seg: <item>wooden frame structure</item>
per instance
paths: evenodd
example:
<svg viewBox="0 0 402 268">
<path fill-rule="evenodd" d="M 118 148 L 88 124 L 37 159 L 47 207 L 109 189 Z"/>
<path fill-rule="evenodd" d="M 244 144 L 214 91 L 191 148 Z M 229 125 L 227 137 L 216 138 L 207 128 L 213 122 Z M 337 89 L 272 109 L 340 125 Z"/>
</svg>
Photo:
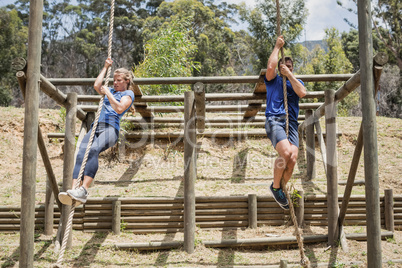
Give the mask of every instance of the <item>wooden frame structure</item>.
<svg viewBox="0 0 402 268">
<path fill-rule="evenodd" d="M 336 170 L 336 150 L 332 149 L 336 140 L 336 134 L 330 124 L 334 123 L 334 117 L 335 103 L 343 99 L 361 83 L 362 87 L 363 119 L 363 136 L 365 152 L 365 166 L 367 210 L 371 212 L 367 215 L 368 251 L 368 267 L 381 267 L 381 235 L 379 207 L 378 167 L 376 133 L 375 115 L 373 66 L 377 68 L 372 60 L 371 13 L 370 0 L 358 1 L 359 37 L 359 44 L 361 73 L 354 74 L 337 92 L 329 92 L 326 96 L 326 103 L 318 108 L 313 114 L 308 116 L 308 122 L 301 125 L 301 131 L 306 125 L 313 124 L 317 125 L 317 119 L 325 114 L 327 123 L 327 177 L 332 193 L 327 197 L 330 203 L 328 241 L 332 243 L 339 233 L 340 226 L 335 222 L 343 217 L 344 210 L 341 210 L 339 216 L 335 202 L 337 180 L 334 170 Z M 43 0 L 30 0 L 28 52 L 28 64 L 26 72 L 16 74 L 21 84 L 26 84 L 26 94 L 24 132 L 24 149 L 22 179 L 20 258 L 20 267 L 33 267 L 34 237 L 34 212 L 36 164 L 36 143 L 40 137 L 38 133 L 38 95 L 39 87 L 60 104 L 76 110 L 77 117 L 84 122 L 88 117 L 84 110 L 74 106 L 74 96 L 70 96 L 68 101 L 61 92 L 45 78 L 40 76 L 41 34 L 42 25 L 43 5 Z M 202 94 L 197 94 L 198 101 L 192 92 L 187 92 L 184 99 L 185 123 L 185 133 L 190 139 L 186 141 L 185 158 L 186 189 L 185 196 L 185 250 L 190 253 L 194 250 L 195 198 L 193 190 L 194 177 L 196 172 L 195 148 L 196 134 L 196 124 L 193 115 L 203 113 L 208 107 L 200 107 L 207 96 L 202 101 Z M 247 96 L 249 103 L 248 108 L 240 107 L 240 111 L 244 111 L 243 121 L 255 117 L 258 111 L 262 106 L 262 91 L 261 75 L 257 78 L 238 77 L 198 78 L 176 78 L 136 79 L 137 86 L 143 83 L 156 84 L 194 84 L 198 82 L 205 83 L 257 83 L 253 96 Z M 136 108 L 146 120 L 154 117 L 145 104 L 137 102 Z M 57 192 L 56 182 L 52 179 L 49 171 L 48 175 L 55 193 Z M 135 95 L 141 100 L 146 99 L 138 89 Z M 66 161 L 73 158 L 70 151 Z M 312 168 L 309 173 L 314 174 Z M 198 124 L 204 124 L 200 120 Z"/>
</svg>

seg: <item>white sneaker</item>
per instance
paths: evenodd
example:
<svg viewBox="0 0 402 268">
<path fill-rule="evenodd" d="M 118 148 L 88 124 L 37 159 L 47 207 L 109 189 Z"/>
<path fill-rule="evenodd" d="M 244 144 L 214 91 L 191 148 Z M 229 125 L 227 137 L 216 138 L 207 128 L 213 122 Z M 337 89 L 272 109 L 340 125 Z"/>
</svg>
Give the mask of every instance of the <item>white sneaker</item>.
<svg viewBox="0 0 402 268">
<path fill-rule="evenodd" d="M 72 198 L 66 193 L 68 192 L 60 192 L 58 196 L 59 199 L 62 204 L 71 206 L 72 204 Z"/>
<path fill-rule="evenodd" d="M 67 190 L 67 193 L 71 198 L 84 204 L 87 200 L 87 197 L 89 194 L 86 189 L 82 186 L 76 189 Z"/>
</svg>

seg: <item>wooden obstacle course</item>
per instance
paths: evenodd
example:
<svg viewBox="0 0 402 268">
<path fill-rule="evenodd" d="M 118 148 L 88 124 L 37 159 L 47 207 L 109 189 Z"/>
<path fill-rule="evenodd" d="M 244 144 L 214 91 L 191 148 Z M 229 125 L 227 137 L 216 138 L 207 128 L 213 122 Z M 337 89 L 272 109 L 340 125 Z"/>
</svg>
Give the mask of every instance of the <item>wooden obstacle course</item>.
<svg viewBox="0 0 402 268">
<path fill-rule="evenodd" d="M 183 232 L 184 207 L 183 198 L 128 198 L 106 197 L 104 198 L 89 198 L 87 204 L 77 207 L 72 228 L 86 232 L 113 232 L 113 203 L 120 200 L 120 222 L 123 230 L 135 233 L 156 233 Z M 195 210 L 195 216 L 196 225 L 203 229 L 244 229 L 250 227 L 249 215 L 256 209 L 249 206 L 249 196 L 215 197 L 196 197 Z M 279 208 L 271 196 L 256 196 L 257 226 L 280 226 L 289 223 L 289 216 L 287 212 Z M 304 224 L 308 226 L 327 226 L 327 196 L 306 196 L 304 198 Z M 393 205 L 385 199 L 390 198 L 385 195 L 380 197 L 381 207 L 381 224 L 384 229 L 391 231 L 386 222 L 386 211 L 392 210 L 394 230 L 402 230 L 402 196 L 393 196 Z M 345 226 L 365 226 L 366 222 L 365 196 L 351 196 L 345 219 Z M 1 206 L 0 211 L 0 232 L 7 232 L 20 230 L 20 207 Z M 35 223 L 36 229 L 43 229 L 45 221 L 45 205 L 35 206 Z M 60 217 L 60 211 L 57 206 L 53 206 L 54 213 L 53 228 L 57 228 Z M 338 196 L 338 205 L 342 204 L 342 197 Z"/>
</svg>

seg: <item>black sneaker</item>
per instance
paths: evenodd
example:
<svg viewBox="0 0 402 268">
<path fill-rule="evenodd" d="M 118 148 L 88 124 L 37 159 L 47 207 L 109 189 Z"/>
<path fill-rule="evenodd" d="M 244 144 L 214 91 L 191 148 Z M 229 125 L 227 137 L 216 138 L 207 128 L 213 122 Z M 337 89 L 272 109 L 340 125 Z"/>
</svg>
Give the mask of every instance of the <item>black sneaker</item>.
<svg viewBox="0 0 402 268">
<path fill-rule="evenodd" d="M 290 209 L 289 208 L 289 204 L 284 192 L 283 192 L 281 188 L 277 189 L 274 189 L 273 186 L 273 182 L 269 188 L 275 200 L 279 205 L 282 208 L 286 210 Z"/>
</svg>

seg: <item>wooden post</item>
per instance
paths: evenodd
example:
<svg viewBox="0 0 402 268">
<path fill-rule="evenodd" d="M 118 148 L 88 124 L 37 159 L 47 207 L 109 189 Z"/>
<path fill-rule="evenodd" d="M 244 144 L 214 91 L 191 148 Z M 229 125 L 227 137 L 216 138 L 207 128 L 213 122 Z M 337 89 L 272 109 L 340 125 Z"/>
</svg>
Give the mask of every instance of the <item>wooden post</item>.
<svg viewBox="0 0 402 268">
<path fill-rule="evenodd" d="M 323 164 L 324 166 L 325 174 L 327 173 L 327 169 L 326 150 L 325 144 L 321 127 L 320 122 L 318 118 L 315 118 L 314 122 L 315 128 L 317 134 L 318 144 L 319 144 L 322 157 Z"/>
<path fill-rule="evenodd" d="M 306 128 L 306 149 L 307 169 L 307 180 L 314 180 L 316 171 L 315 166 L 315 139 L 314 126 L 314 122 L 315 121 L 311 120 L 312 123 L 307 125 Z M 311 110 L 306 110 L 306 120 L 313 116 L 313 111 Z"/>
<path fill-rule="evenodd" d="M 335 90 L 327 90 L 325 93 L 325 109 L 326 131 L 327 164 L 327 195 L 328 217 L 328 242 L 330 246 L 335 246 L 339 236 L 338 219 L 338 190 L 337 167 L 337 152 L 336 147 L 337 143 L 336 132 L 336 115 Z"/>
<path fill-rule="evenodd" d="M 54 206 L 55 198 L 53 193 L 51 184 L 47 175 L 46 186 L 45 209 L 45 217 L 44 222 L 45 220 L 44 227 L 44 234 L 47 235 L 52 235 L 53 233 L 54 213 Z"/>
<path fill-rule="evenodd" d="M 280 266 L 278 267 L 283 268 L 287 268 L 288 266 L 288 261 L 286 260 L 280 260 Z"/>
<path fill-rule="evenodd" d="M 40 73 L 41 51 L 42 29 L 43 5 L 43 0 L 30 0 L 28 39 L 28 56 L 27 79 L 27 86 L 25 107 L 24 122 L 23 162 L 22 167 L 21 207 L 20 242 L 19 267 L 33 267 L 34 259 L 34 240 L 35 218 L 35 202 L 36 180 L 37 150 L 38 125 L 39 103 L 39 87 Z"/>
<path fill-rule="evenodd" d="M 304 191 L 302 190 L 298 190 L 298 194 L 300 195 L 300 198 L 298 198 L 298 207 L 295 208 L 296 218 L 298 223 L 298 227 L 302 228 L 302 227 L 304 223 Z"/>
<path fill-rule="evenodd" d="M 112 230 L 115 235 L 120 235 L 121 225 L 121 201 L 119 200 L 114 200 L 112 203 Z"/>
<path fill-rule="evenodd" d="M 385 226 L 386 230 L 394 232 L 394 209 L 393 194 L 393 190 L 391 189 L 387 189 L 385 190 L 384 191 L 384 197 L 385 217 Z"/>
<path fill-rule="evenodd" d="M 75 130 L 76 120 L 77 98 L 77 93 L 73 92 L 67 94 L 66 114 L 65 127 L 64 153 L 63 178 L 63 190 L 64 192 L 72 188 L 72 181 L 74 165 L 75 143 Z M 63 239 L 66 226 L 67 226 L 69 214 L 71 210 L 71 206 L 63 205 L 61 217 L 63 231 L 61 233 L 61 238 Z M 72 243 L 72 231 L 70 234 L 67 244 L 67 248 L 70 248 Z"/>
<path fill-rule="evenodd" d="M 363 144 L 363 131 L 362 126 L 361 124 L 358 136 L 356 145 L 352 159 L 351 165 L 349 171 L 348 177 L 345 189 L 341 207 L 339 215 L 339 225 L 343 225 L 350 198 L 356 175 L 362 150 Z"/>
<path fill-rule="evenodd" d="M 254 229 L 257 228 L 257 198 L 256 194 L 249 194 L 248 197 L 248 218 L 249 228 L 250 228 Z"/>
<path fill-rule="evenodd" d="M 184 117 L 185 121 L 184 130 L 184 249 L 190 254 L 194 252 L 195 242 L 195 185 L 196 173 L 195 150 L 196 145 L 195 106 L 194 92 L 190 91 L 185 93 L 185 100 L 184 104 L 185 108 Z"/>
<path fill-rule="evenodd" d="M 350 168 L 346 185 L 339 215 L 339 224 L 343 225 L 347 209 L 355 179 L 360 158 L 363 147 L 363 124 L 362 122 L 359 131 L 355 149 Z M 381 75 L 383 67 L 382 66 L 387 62 L 388 58 L 382 54 L 377 54 L 374 58 L 374 65 L 373 72 L 375 80 L 375 92 L 374 96 L 376 96 L 379 85 Z"/>
<path fill-rule="evenodd" d="M 199 132 L 204 132 L 205 126 L 205 91 L 204 84 L 200 82 L 197 82 L 194 86 L 195 100 L 196 114 L 197 118 L 196 127 Z"/>
<path fill-rule="evenodd" d="M 57 182 L 50 160 L 43 137 L 39 124 L 38 127 L 38 147 L 41 154 L 43 163 L 52 189 L 53 189 L 53 192 L 54 196 L 58 196 L 59 192 L 58 185 L 57 187 Z M 26 86 L 26 77 L 24 72 L 22 71 L 18 71 L 16 75 L 23 97 L 25 100 Z M 61 212 L 62 205 L 61 202 L 60 202 L 57 197 L 56 202 Z"/>
<path fill-rule="evenodd" d="M 372 55 L 373 55 L 372 29 L 371 12 L 371 1 L 366 0 L 362 0 L 357 2 L 358 10 L 359 42 L 359 54 L 361 73 L 361 92 L 363 124 L 364 157 L 365 179 L 366 210 L 371 213 L 367 213 L 367 232 L 368 236 L 367 243 L 367 263 L 368 267 L 381 267 L 382 265 L 380 204 L 379 191 L 378 160 L 377 134 L 376 119 L 376 108 L 374 90 L 373 67 Z"/>
</svg>

